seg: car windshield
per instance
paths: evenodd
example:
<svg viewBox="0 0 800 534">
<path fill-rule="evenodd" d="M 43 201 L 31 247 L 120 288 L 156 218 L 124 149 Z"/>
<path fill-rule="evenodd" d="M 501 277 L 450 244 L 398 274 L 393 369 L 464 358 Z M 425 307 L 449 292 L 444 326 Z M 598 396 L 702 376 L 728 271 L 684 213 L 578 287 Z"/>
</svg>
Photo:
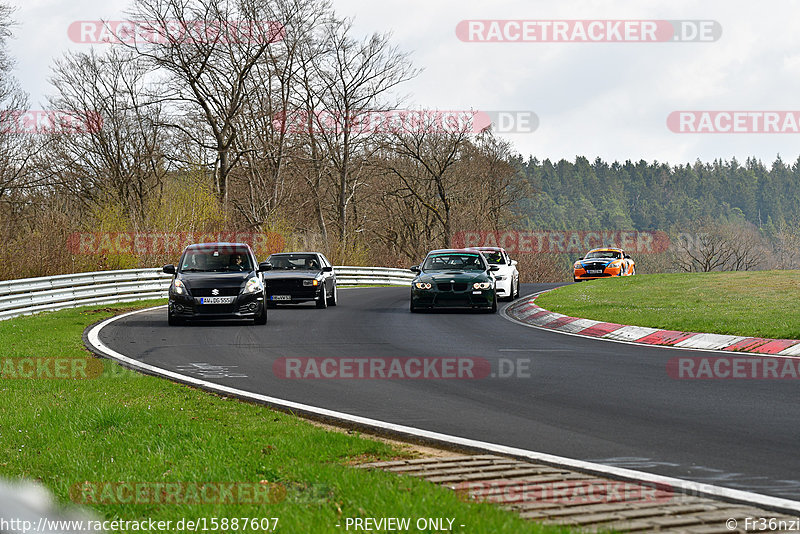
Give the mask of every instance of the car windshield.
<svg viewBox="0 0 800 534">
<path fill-rule="evenodd" d="M 589 253 L 588 253 L 584 259 L 621 259 L 622 257 L 621 253 L 617 251 L 594 251 Z"/>
<path fill-rule="evenodd" d="M 500 251 L 482 251 L 483 254 L 487 261 L 491 265 L 505 265 L 505 261 L 503 255 Z"/>
<path fill-rule="evenodd" d="M 286 255 L 283 254 L 279 255 L 272 255 L 267 259 L 272 266 L 272 270 L 320 270 L 320 259 L 314 254 L 296 254 Z"/>
<path fill-rule="evenodd" d="M 428 256 L 425 261 L 422 270 L 426 271 L 449 270 L 474 270 L 478 271 L 485 270 L 485 266 L 479 254 L 457 253 L 442 253 Z"/>
<path fill-rule="evenodd" d="M 251 271 L 253 267 L 246 249 L 242 249 L 221 247 L 218 249 L 190 249 L 184 255 L 181 263 L 180 270 L 184 272 L 215 272 L 238 271 Z"/>
</svg>

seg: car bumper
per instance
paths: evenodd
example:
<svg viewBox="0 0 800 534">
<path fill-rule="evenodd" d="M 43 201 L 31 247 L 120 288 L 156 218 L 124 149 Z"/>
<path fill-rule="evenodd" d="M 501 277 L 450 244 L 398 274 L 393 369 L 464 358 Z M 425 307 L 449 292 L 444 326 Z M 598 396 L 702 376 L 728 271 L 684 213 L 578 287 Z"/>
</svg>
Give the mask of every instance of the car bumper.
<svg viewBox="0 0 800 534">
<path fill-rule="evenodd" d="M 412 289 L 411 297 L 412 305 L 416 308 L 459 309 L 488 308 L 492 308 L 495 300 L 495 289 L 483 290 L 471 290 L 460 292 L 447 292 L 432 290 L 422 290 Z"/>
<path fill-rule="evenodd" d="M 318 301 L 321 297 L 321 293 L 320 285 L 306 290 L 296 290 L 280 292 L 273 295 L 267 295 L 267 301 L 271 304 L 294 304 L 312 302 Z M 275 296 L 288 296 L 288 299 L 276 299 Z"/>
<path fill-rule="evenodd" d="M 512 287 L 512 278 L 508 277 L 501 280 L 496 281 L 495 285 L 495 289 L 498 297 L 506 297 L 511 295 Z"/>
<path fill-rule="evenodd" d="M 602 274 L 589 274 L 583 269 L 574 270 L 574 279 L 581 280 L 589 280 L 605 278 L 619 276 L 621 276 L 621 269 L 605 269 Z"/>
<path fill-rule="evenodd" d="M 251 319 L 262 314 L 264 307 L 264 295 L 259 293 L 235 296 L 231 304 L 201 304 L 199 298 L 184 295 L 170 294 L 168 304 L 169 313 L 177 318 L 186 319 L 218 319 L 222 318 L 245 319 Z"/>
</svg>

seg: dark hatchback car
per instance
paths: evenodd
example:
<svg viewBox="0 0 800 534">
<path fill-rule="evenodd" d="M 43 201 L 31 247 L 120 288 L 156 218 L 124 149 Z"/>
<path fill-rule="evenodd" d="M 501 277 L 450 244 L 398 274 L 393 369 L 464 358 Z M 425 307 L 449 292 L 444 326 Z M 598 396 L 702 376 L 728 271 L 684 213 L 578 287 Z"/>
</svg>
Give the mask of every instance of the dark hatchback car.
<svg viewBox="0 0 800 534">
<path fill-rule="evenodd" d="M 279 304 L 288 304 L 310 302 L 314 302 L 319 309 L 337 305 L 338 296 L 336 282 L 336 277 L 333 271 L 333 267 L 323 254 L 315 252 L 296 252 L 294 253 L 280 253 L 272 254 L 267 260 L 271 266 L 270 272 L 264 274 L 268 306 L 273 308 Z"/>
<path fill-rule="evenodd" d="M 488 264 L 484 255 L 475 250 L 455 249 L 443 249 L 430 251 L 422 264 L 411 268 L 417 275 L 412 282 L 410 305 L 410 312 L 416 312 L 422 309 L 447 308 L 482 309 L 493 313 L 497 311 L 497 302 L 496 283 L 493 272 L 499 270 L 498 266 Z"/>
<path fill-rule="evenodd" d="M 169 325 L 177 325 L 186 320 L 209 319 L 252 319 L 255 324 L 266 324 L 267 320 L 265 288 L 262 279 L 262 272 L 271 269 L 267 262 L 258 264 L 250 246 L 240 243 L 202 243 L 188 246 L 184 251 L 178 265 L 164 265 L 163 272 L 175 275 L 169 288 L 168 315 Z"/>
</svg>

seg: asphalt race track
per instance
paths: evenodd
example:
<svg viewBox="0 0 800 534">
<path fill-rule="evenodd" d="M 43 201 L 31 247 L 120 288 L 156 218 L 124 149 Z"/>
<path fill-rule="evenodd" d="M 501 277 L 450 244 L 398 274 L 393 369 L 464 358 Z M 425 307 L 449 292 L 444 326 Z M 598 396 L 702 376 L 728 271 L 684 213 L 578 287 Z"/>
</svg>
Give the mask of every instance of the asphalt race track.
<svg viewBox="0 0 800 534">
<path fill-rule="evenodd" d="M 133 315 L 110 324 L 101 331 L 100 339 L 116 351 L 149 364 L 231 387 L 351 414 L 467 438 L 786 498 L 800 500 L 800 406 L 797 380 L 674 380 L 667 375 L 667 360 L 680 356 L 699 356 L 703 353 L 655 347 L 644 347 L 580 338 L 522 326 L 497 315 L 451 312 L 409 314 L 407 288 L 340 289 L 338 306 L 321 310 L 303 305 L 270 310 L 267 326 L 220 322 L 168 328 L 165 308 Z M 273 362 L 280 357 L 473 357 L 487 359 L 497 372 L 500 360 L 530 360 L 530 377 L 435 380 L 337 379 L 284 379 L 273 374 Z M 523 284 L 522 296 L 554 286 Z"/>
</svg>

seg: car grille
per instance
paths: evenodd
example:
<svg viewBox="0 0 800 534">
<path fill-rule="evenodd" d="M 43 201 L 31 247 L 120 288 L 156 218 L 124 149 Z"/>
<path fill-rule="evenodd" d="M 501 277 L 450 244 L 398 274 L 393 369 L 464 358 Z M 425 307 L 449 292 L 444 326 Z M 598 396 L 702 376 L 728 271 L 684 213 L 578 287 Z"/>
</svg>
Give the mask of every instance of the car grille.
<svg viewBox="0 0 800 534">
<path fill-rule="evenodd" d="M 303 286 L 303 279 L 293 279 L 283 280 L 279 279 L 277 280 L 271 280 L 267 281 L 267 287 L 272 294 L 277 294 L 281 291 L 287 291 L 308 290 L 311 286 Z"/>
<path fill-rule="evenodd" d="M 446 282 L 441 283 L 437 283 L 437 287 L 439 291 L 443 291 L 447 292 L 451 291 L 458 292 L 462 292 L 467 290 L 468 284 L 461 282 L 454 283 Z"/>
<path fill-rule="evenodd" d="M 218 288 L 218 294 L 212 294 L 212 292 L 215 288 L 211 288 L 191 288 L 191 295 L 198 297 L 225 296 L 237 296 L 241 290 L 237 287 Z"/>
<path fill-rule="evenodd" d="M 442 306 L 463 307 L 471 305 L 471 301 L 468 295 L 458 294 L 452 294 L 448 295 L 439 295 L 436 300 L 436 303 Z"/>
<path fill-rule="evenodd" d="M 591 263 L 585 264 L 583 268 L 587 271 L 594 270 L 604 271 L 607 265 L 606 263 L 601 263 L 597 262 L 599 263 Z M 597 275 L 592 275 L 595 276 L 599 276 Z"/>
</svg>

